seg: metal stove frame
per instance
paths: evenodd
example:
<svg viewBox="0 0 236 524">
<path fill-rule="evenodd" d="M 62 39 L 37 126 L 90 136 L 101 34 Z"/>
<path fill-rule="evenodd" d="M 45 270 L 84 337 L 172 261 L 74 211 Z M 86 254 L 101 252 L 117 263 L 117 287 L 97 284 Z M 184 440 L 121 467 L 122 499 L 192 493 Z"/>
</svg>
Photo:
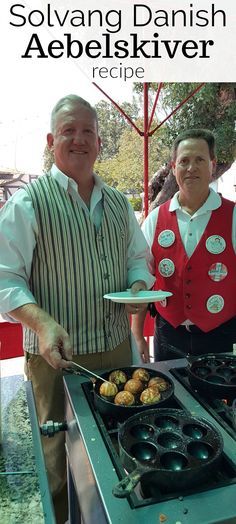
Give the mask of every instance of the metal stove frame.
<svg viewBox="0 0 236 524">
<path fill-rule="evenodd" d="M 66 437 L 67 464 L 69 493 L 69 524 L 78 524 L 81 517 L 83 524 L 140 524 L 144 522 L 151 524 L 159 524 L 162 513 L 166 516 L 168 524 L 236 524 L 236 484 L 230 485 L 192 494 L 153 504 L 132 509 L 127 499 L 118 499 L 112 495 L 112 488 L 119 480 L 111 459 L 81 385 L 88 380 L 80 376 L 68 375 L 64 377 L 66 397 L 66 418 L 68 426 Z M 184 367 L 188 364 L 185 358 L 152 364 L 145 366 L 165 373 L 174 380 L 175 388 L 175 395 L 186 409 L 194 416 L 205 417 L 220 431 L 224 440 L 224 451 L 230 461 L 236 466 L 236 442 L 198 402 L 169 372 L 170 368 Z"/>
</svg>

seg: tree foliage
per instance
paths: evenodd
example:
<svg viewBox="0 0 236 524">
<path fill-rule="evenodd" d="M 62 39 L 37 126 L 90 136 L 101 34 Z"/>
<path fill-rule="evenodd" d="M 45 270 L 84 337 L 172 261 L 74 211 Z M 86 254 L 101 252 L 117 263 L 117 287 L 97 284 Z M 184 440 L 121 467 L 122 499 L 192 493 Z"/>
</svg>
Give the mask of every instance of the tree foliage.
<svg viewBox="0 0 236 524">
<path fill-rule="evenodd" d="M 54 157 L 53 153 L 51 149 L 50 150 L 47 144 L 46 145 L 44 149 L 43 156 L 43 171 L 46 173 L 50 170 L 54 161 Z"/>
<path fill-rule="evenodd" d="M 96 170 L 103 178 L 107 182 L 122 191 L 127 191 L 137 193 L 143 192 L 143 166 L 144 162 L 143 143 L 143 137 L 139 135 L 137 131 L 127 126 L 119 138 L 118 145 L 118 153 L 110 160 L 100 161 L 96 163 Z M 155 172 L 165 162 L 168 152 L 164 146 L 160 147 L 160 138 L 163 134 L 162 129 L 158 134 L 154 134 L 149 141 L 149 172 Z M 143 124 L 142 119 L 137 119 L 136 122 L 137 127 L 142 130 Z"/>
<path fill-rule="evenodd" d="M 164 130 L 163 138 L 169 152 L 169 159 L 173 142 L 176 137 L 181 131 L 191 128 L 208 128 L 215 134 L 216 144 L 217 163 L 214 177 L 217 178 L 223 174 L 232 164 L 236 156 L 236 135 L 235 131 L 236 111 L 236 84 L 230 83 L 207 83 L 177 110 L 175 114 L 168 118 L 163 126 Z M 171 112 L 197 88 L 199 84 L 191 83 L 166 83 L 161 89 L 158 102 L 159 108 L 160 120 L 164 120 Z M 158 196 L 154 206 L 169 199 L 178 188 L 170 167 L 169 172 L 165 174 L 165 178 L 162 190 Z M 149 85 L 149 93 L 152 94 L 153 100 L 159 84 L 153 83 Z M 142 84 L 135 84 L 135 91 L 139 93 L 143 90 Z"/>
<path fill-rule="evenodd" d="M 171 147 L 173 141 L 180 132 L 186 129 L 193 128 L 205 128 L 209 129 L 214 133 L 216 141 L 217 158 L 219 164 L 231 164 L 235 157 L 236 139 L 235 129 L 236 111 L 236 107 L 235 84 L 207 83 L 176 112 L 165 124 L 167 144 Z M 167 113 L 172 110 L 196 88 L 198 84 L 190 83 L 168 83 L 164 87 L 161 103 L 164 110 Z M 154 90 L 157 86 L 153 83 L 151 87 Z"/>
<path fill-rule="evenodd" d="M 120 137 L 127 127 L 129 125 L 119 110 L 112 104 L 105 101 L 100 101 L 95 107 L 98 117 L 99 127 L 99 131 L 102 141 L 102 145 L 100 157 L 100 160 L 106 160 L 114 157 L 118 153 L 119 143 Z M 133 119 L 136 119 L 138 115 L 138 109 L 137 104 L 133 103 L 124 102 L 121 106 L 125 113 Z"/>
</svg>

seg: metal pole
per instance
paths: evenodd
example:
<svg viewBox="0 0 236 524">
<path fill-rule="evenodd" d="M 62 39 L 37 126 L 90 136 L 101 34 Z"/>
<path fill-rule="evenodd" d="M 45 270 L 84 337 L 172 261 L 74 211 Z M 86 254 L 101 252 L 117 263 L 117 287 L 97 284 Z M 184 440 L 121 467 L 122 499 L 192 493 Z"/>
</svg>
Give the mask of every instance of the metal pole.
<svg viewBox="0 0 236 524">
<path fill-rule="evenodd" d="M 145 218 L 148 214 L 148 180 L 149 176 L 148 170 L 149 172 L 148 157 L 148 140 L 149 136 L 148 129 L 148 83 L 144 83 L 144 145 L 143 149 L 144 159 L 144 212 Z"/>
</svg>

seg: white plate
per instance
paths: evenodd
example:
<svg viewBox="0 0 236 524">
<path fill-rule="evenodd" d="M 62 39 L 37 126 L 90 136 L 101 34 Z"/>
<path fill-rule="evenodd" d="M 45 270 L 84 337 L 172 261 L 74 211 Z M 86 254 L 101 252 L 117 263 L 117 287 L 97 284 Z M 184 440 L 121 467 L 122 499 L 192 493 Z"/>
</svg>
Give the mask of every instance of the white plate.
<svg viewBox="0 0 236 524">
<path fill-rule="evenodd" d="M 168 297 L 172 296 L 172 292 L 166 292 L 161 290 L 157 291 L 139 291 L 136 295 L 132 294 L 130 290 L 121 292 L 111 293 L 104 295 L 104 299 L 108 299 L 114 302 L 127 304 L 126 303 L 138 304 L 141 303 L 147 303 L 161 301 Z"/>
</svg>

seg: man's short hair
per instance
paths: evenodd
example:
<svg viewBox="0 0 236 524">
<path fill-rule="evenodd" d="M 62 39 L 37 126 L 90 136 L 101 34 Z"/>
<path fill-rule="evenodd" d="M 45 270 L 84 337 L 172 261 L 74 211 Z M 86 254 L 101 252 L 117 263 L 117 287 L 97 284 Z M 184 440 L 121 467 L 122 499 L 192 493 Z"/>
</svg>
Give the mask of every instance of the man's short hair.
<svg viewBox="0 0 236 524">
<path fill-rule="evenodd" d="M 69 107 L 70 108 L 77 105 L 81 105 L 85 107 L 90 110 L 94 117 L 98 128 L 98 121 L 97 114 L 95 108 L 90 105 L 91 104 L 78 95 L 71 94 L 65 96 L 58 101 L 54 107 L 51 113 L 51 133 L 55 132 L 55 125 L 58 113 L 65 107 Z"/>
<path fill-rule="evenodd" d="M 180 143 L 184 140 L 193 138 L 194 139 L 202 139 L 206 141 L 208 145 L 210 157 L 212 161 L 213 160 L 215 159 L 215 139 L 213 134 L 210 130 L 204 129 L 199 128 L 199 129 L 195 128 L 193 129 L 189 129 L 182 132 L 178 135 L 174 142 L 172 150 L 172 160 L 174 161 L 176 160 L 177 150 Z"/>
</svg>

